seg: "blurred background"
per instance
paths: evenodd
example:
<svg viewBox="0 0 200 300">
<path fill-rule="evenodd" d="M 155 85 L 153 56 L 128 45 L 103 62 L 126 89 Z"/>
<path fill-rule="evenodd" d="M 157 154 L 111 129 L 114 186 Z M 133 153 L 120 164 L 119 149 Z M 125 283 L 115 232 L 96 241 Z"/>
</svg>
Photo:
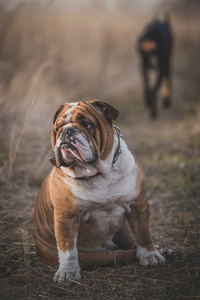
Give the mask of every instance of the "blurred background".
<svg viewBox="0 0 200 300">
<path fill-rule="evenodd" d="M 200 65 L 199 61 L 200 43 L 200 2 L 193 0 L 82 0 L 0 0 L 0 201 L 1 213 L 0 217 L 2 258 L 4 269 L 4 280 L 9 275 L 21 254 L 21 248 L 30 258 L 30 248 L 34 249 L 31 232 L 33 208 L 36 195 L 42 182 L 52 167 L 48 160 L 52 153 L 50 139 L 53 116 L 58 106 L 67 101 L 91 100 L 96 98 L 110 103 L 120 111 L 120 115 L 115 124 L 119 126 L 130 149 L 136 155 L 143 167 L 147 177 L 148 195 L 152 212 L 151 225 L 154 241 L 174 249 L 184 255 L 194 253 L 195 264 L 199 264 L 200 214 L 200 173 Z M 139 55 L 136 50 L 136 41 L 146 25 L 156 16 L 161 16 L 165 12 L 169 12 L 174 41 L 172 57 L 172 106 L 168 111 L 164 111 L 159 103 L 159 118 L 154 121 L 150 120 L 149 115 L 144 106 Z M 13 280 L 13 296 L 18 285 Z M 22 276 L 22 265 L 16 272 Z M 9 255 L 5 254 L 7 248 L 12 249 Z M 195 281 L 192 286 L 196 292 Z M 9 282 L 7 291 L 10 291 Z"/>
</svg>

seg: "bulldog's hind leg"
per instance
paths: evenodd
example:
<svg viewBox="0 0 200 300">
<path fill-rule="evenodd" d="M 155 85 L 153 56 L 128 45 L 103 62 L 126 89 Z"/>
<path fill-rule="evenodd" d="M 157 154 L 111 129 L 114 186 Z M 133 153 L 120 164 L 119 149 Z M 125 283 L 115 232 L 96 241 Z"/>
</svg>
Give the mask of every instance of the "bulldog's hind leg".
<svg viewBox="0 0 200 300">
<path fill-rule="evenodd" d="M 90 252 L 83 252 L 79 251 L 79 263 L 81 267 L 89 267 L 106 265 L 113 264 L 115 265 L 122 264 L 138 262 L 138 259 L 136 255 L 136 245 L 134 241 L 134 237 L 129 224 L 126 219 L 124 224 L 120 230 L 114 235 L 112 242 L 110 242 L 111 244 L 117 246 L 118 249 L 108 247 L 108 245 L 106 245 L 105 249 L 102 249 L 98 251 Z"/>
<path fill-rule="evenodd" d="M 114 244 L 116 244 L 118 249 L 120 249 L 127 250 L 136 248 L 136 244 L 134 238 L 134 236 L 132 232 L 129 224 L 127 220 L 126 220 L 121 229 L 114 235 L 113 240 Z"/>
<path fill-rule="evenodd" d="M 115 251 L 109 250 L 100 250 L 92 252 L 83 252 L 79 251 L 79 263 L 81 268 L 85 268 L 98 266 L 113 265 L 123 264 L 130 263 L 138 262 L 138 259 L 136 255 L 136 247 L 135 249 L 125 250 L 113 250 Z"/>
</svg>

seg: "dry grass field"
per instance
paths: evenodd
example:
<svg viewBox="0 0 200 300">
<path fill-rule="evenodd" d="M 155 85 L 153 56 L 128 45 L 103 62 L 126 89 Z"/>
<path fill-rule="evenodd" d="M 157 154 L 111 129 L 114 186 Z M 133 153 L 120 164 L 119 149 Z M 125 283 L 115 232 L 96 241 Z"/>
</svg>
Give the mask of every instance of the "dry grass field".
<svg viewBox="0 0 200 300">
<path fill-rule="evenodd" d="M 200 88 L 199 84 L 200 74 L 199 52 L 200 42 L 200 7 L 197 0 L 188 5 L 186 1 L 179 1 L 152 7 L 129 5 L 127 3 L 113 9 L 106 8 L 98 2 L 92 5 L 72 5 L 65 8 L 41 6 L 20 6 L 12 10 L 7 10 L 2 6 L 0 12 L 0 299 L 154 299 L 200 299 Z M 146 268 L 137 264 L 96 268 L 82 271 L 82 282 L 54 283 L 52 279 L 55 269 L 42 265 L 35 251 L 32 233 L 32 220 L 34 203 L 39 187 L 51 168 L 48 158 L 52 155 L 50 138 L 53 116 L 58 106 L 66 101 L 89 100 L 97 98 L 113 104 L 121 113 L 115 124 L 119 126 L 130 149 L 139 160 L 146 174 L 148 194 L 151 210 L 151 233 L 155 244 L 173 249 L 175 254 L 164 267 Z M 173 54 L 173 107 L 166 112 L 159 106 L 159 118 L 155 121 L 151 121 L 143 105 L 139 64 L 139 58 L 136 52 L 136 40 L 144 25 L 151 20 L 153 15 L 165 8 L 170 12 L 175 42 Z"/>
</svg>

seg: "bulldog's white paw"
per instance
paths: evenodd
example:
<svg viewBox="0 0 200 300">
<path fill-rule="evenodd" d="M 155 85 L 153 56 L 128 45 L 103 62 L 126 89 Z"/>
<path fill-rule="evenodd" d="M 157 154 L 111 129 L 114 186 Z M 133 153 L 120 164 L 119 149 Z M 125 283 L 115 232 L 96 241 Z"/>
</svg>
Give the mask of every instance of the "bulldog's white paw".
<svg viewBox="0 0 200 300">
<path fill-rule="evenodd" d="M 58 252 L 60 265 L 55 275 L 53 280 L 56 282 L 64 282 L 69 280 L 73 280 L 78 281 L 81 279 L 80 271 L 80 267 L 78 261 L 78 251 L 76 247 L 76 246 L 71 250 L 67 251 L 62 251 L 58 246 Z M 76 245 L 76 240 L 75 239 L 75 243 Z"/>
<path fill-rule="evenodd" d="M 80 267 L 78 266 L 75 270 L 71 270 L 63 268 L 64 267 L 59 267 L 59 268 L 55 274 L 54 278 L 54 282 L 65 282 L 69 280 L 81 281 L 79 280 L 81 280 Z"/>
<path fill-rule="evenodd" d="M 139 263 L 144 266 L 149 266 L 149 265 L 153 266 L 154 265 L 165 264 L 166 260 L 159 252 L 160 251 L 156 250 L 150 252 L 145 249 L 145 248 L 138 246 L 137 247 L 137 256 L 139 259 Z"/>
</svg>

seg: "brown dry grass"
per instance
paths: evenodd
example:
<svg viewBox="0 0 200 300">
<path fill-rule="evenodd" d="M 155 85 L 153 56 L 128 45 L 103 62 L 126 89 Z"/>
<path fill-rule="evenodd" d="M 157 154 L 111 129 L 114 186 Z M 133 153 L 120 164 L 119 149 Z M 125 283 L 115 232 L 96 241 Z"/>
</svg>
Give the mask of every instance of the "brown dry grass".
<svg viewBox="0 0 200 300">
<path fill-rule="evenodd" d="M 200 172 L 200 124 L 198 47 L 200 34 L 199 7 L 194 5 L 186 6 L 175 4 L 170 9 L 175 38 L 173 84 L 173 108 L 167 112 L 160 110 L 160 118 L 155 122 L 150 121 L 143 107 L 139 69 L 139 61 L 135 51 L 135 42 L 137 36 L 146 22 L 151 19 L 152 13 L 124 6 L 119 10 L 112 11 L 94 6 L 85 8 L 73 7 L 67 10 L 54 10 L 43 8 L 22 7 L 11 12 L 1 11 L 0 56 L 0 205 L 0 299 L 168 299 L 200 299 L 199 277 L 200 265 Z M 52 279 L 55 269 L 43 266 L 35 252 L 32 235 L 32 220 L 34 201 L 41 183 L 51 168 L 47 158 L 51 156 L 50 135 L 53 115 L 57 106 L 66 100 L 86 100 L 98 98 L 109 102 L 117 107 L 121 113 L 116 123 L 121 129 L 130 149 L 136 154 L 146 172 L 148 193 L 151 209 L 151 230 L 154 242 L 164 247 L 171 247 L 175 252 L 173 259 L 164 266 L 156 268 L 145 268 L 136 264 L 132 265 L 90 269 L 82 271 L 82 279 L 80 283 L 72 282 L 61 285 L 53 283 Z"/>
</svg>

